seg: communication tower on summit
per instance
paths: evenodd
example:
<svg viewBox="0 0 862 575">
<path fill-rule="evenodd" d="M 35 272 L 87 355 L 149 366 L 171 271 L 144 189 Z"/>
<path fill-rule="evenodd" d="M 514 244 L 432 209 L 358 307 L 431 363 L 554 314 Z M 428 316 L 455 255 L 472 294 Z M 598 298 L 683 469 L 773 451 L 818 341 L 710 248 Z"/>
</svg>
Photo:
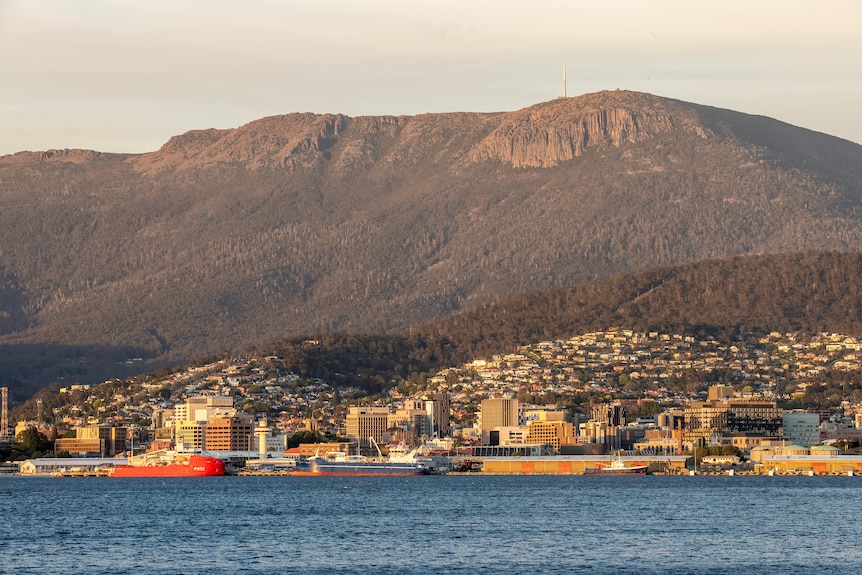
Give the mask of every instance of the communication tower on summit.
<svg viewBox="0 0 862 575">
<path fill-rule="evenodd" d="M 566 71 L 566 67 L 564 64 L 563 73 L 563 83 L 562 98 L 567 98 L 567 84 Z"/>
</svg>

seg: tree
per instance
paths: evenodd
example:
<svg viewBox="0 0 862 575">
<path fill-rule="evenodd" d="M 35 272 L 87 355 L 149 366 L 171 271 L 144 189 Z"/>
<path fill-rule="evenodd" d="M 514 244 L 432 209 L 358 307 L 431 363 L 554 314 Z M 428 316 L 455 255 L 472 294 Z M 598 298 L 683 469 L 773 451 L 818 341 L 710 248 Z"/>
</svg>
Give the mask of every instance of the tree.
<svg viewBox="0 0 862 575">
<path fill-rule="evenodd" d="M 301 444 L 318 443 L 325 442 L 325 439 L 318 431 L 302 430 L 293 434 L 288 440 L 288 448 L 293 448 L 297 447 Z"/>
<path fill-rule="evenodd" d="M 51 450 L 52 444 L 44 434 L 40 432 L 34 427 L 29 427 L 19 434 L 19 449 L 23 452 L 31 456 Z"/>
</svg>

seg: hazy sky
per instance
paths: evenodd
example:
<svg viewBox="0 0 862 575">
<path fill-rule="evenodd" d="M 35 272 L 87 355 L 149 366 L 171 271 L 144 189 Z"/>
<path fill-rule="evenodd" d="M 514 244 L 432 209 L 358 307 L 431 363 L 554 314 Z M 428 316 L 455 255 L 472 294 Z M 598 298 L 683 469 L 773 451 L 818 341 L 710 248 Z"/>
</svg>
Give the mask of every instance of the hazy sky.
<svg viewBox="0 0 862 575">
<path fill-rule="evenodd" d="M 628 89 L 770 117 L 862 143 L 862 0 L 679 0 L 506 1 L 432 0 L 223 0 L 0 0 L 0 153 L 57 148 L 82 148 L 116 152 L 155 151 L 170 137 L 193 129 L 232 128 L 265 116 L 295 112 L 340 112 L 351 116 L 460 111 L 502 111 L 519 109 L 561 95 L 562 66 L 568 66 L 568 96 L 608 89 Z"/>
</svg>

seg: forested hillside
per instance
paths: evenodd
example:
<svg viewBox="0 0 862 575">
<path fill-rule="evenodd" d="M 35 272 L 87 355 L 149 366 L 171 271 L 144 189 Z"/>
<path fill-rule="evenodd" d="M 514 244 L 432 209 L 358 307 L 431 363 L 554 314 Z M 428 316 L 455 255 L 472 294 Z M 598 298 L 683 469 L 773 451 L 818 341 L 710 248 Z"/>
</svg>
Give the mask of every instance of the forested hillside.
<svg viewBox="0 0 862 575">
<path fill-rule="evenodd" d="M 831 332 L 862 337 L 862 254 L 818 253 L 799 253 L 770 256 L 748 256 L 652 269 L 637 274 L 616 276 L 573 286 L 523 294 L 461 312 L 400 335 L 380 336 L 326 334 L 315 337 L 312 345 L 304 337 L 284 340 L 258 350 L 260 355 L 278 354 L 295 373 L 377 391 L 394 376 L 404 377 L 513 351 L 519 346 L 615 328 L 693 335 L 710 335 L 727 344 L 743 333 L 795 332 L 810 333 Z"/>
<path fill-rule="evenodd" d="M 862 251 L 859 204 L 862 193 L 862 146 L 767 119 L 636 93 L 616 91 L 556 100 L 511 113 L 368 117 L 297 114 L 262 119 L 233 130 L 201 130 L 175 137 L 154 153 L 123 155 L 72 150 L 23 153 L 0 157 L 0 379 L 16 393 L 58 380 L 100 381 L 227 350 L 233 352 L 308 333 L 394 333 L 508 297 L 656 267 L 743 254 L 769 254 L 806 251 Z"/>
<path fill-rule="evenodd" d="M 616 328 L 711 337 L 726 345 L 756 335 L 770 332 L 812 334 L 828 331 L 862 338 L 862 255 L 821 252 L 759 256 L 744 256 L 648 270 L 634 274 L 616 276 L 568 287 L 523 294 L 465 311 L 400 334 L 381 335 L 332 333 L 282 339 L 242 355 L 256 358 L 279 357 L 278 365 L 299 376 L 319 378 L 336 387 L 355 387 L 374 394 L 384 390 L 397 378 L 420 381 L 423 375 L 473 360 L 515 351 L 520 346 Z M 59 402 L 57 394 L 42 393 L 46 406 Z M 212 357 L 199 357 L 193 364 L 204 365 L 216 360 Z M 163 370 L 155 376 L 162 377 L 171 370 Z"/>
</svg>

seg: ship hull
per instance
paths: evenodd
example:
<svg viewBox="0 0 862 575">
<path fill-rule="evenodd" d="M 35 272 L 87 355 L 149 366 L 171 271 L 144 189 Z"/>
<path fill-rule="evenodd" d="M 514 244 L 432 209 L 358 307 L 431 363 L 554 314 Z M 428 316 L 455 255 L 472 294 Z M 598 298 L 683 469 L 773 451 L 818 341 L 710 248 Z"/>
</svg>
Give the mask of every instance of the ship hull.
<svg viewBox="0 0 862 575">
<path fill-rule="evenodd" d="M 584 471 L 584 475 L 613 476 L 622 476 L 643 475 L 647 475 L 647 466 L 633 466 L 635 467 L 621 468 L 589 468 Z"/>
<path fill-rule="evenodd" d="M 225 475 L 224 462 L 220 459 L 198 455 L 191 455 L 187 461 L 170 463 L 164 465 L 136 466 L 127 465 L 114 467 L 108 472 L 108 477 L 130 477 L 134 478 L 157 477 L 198 477 L 221 476 Z"/>
<path fill-rule="evenodd" d="M 328 462 L 308 461 L 289 473 L 294 476 L 412 476 L 423 475 L 427 473 L 427 469 L 421 465 L 402 463 L 372 462 L 354 463 Z"/>
</svg>

